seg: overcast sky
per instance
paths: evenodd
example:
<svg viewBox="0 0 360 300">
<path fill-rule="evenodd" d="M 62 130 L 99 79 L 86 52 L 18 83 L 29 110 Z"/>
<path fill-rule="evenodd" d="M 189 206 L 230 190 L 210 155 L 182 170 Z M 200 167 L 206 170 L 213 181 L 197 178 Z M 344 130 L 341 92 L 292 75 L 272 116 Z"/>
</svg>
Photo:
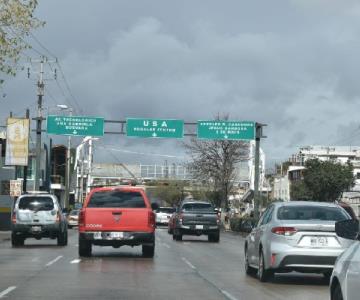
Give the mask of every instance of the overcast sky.
<svg viewBox="0 0 360 300">
<path fill-rule="evenodd" d="M 267 137 L 262 144 L 270 167 L 274 162 L 286 159 L 302 145 L 360 145 L 359 117 L 360 75 L 360 1 L 326 0 L 231 0 L 223 1 L 201 0 L 191 1 L 151 0 L 96 0 L 40 1 L 36 15 L 47 24 L 34 32 L 40 42 L 58 57 L 72 92 L 81 108 L 80 114 L 102 116 L 108 119 L 123 119 L 127 117 L 177 118 L 189 121 L 214 118 L 218 113 L 227 114 L 234 120 L 251 120 L 268 124 L 265 133 Z M 111 145 L 113 157 L 98 146 L 97 160 L 108 161 L 124 161 L 141 163 L 181 160 L 184 154 L 178 141 L 129 139 L 123 136 L 112 136 L 103 138 L 102 144 Z M 24 72 L 5 83 L 0 100 L 0 120 L 3 125 L 10 110 L 20 114 L 29 106 L 35 114 L 36 92 L 34 73 L 29 81 Z M 44 102 L 48 108 L 66 101 L 55 81 L 47 81 Z M 39 51 L 46 52 L 30 37 L 31 44 Z M 34 50 L 27 53 L 35 59 L 39 56 Z M 66 93 L 68 100 L 76 108 L 73 99 Z M 31 70 L 35 73 L 37 65 L 33 64 Z M 62 142 L 61 138 L 55 137 L 55 142 Z"/>
</svg>

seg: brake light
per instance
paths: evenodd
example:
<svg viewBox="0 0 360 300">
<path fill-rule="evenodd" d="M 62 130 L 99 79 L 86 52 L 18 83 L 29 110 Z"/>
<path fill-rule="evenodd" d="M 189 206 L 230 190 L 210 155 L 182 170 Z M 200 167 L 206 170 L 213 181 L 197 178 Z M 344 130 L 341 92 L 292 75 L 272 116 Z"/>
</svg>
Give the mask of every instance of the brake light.
<svg viewBox="0 0 360 300">
<path fill-rule="evenodd" d="M 297 232 L 296 228 L 292 227 L 276 227 L 272 228 L 271 232 L 278 235 L 288 236 L 292 236 L 293 235 Z"/>
<path fill-rule="evenodd" d="M 151 227 L 155 228 L 155 222 L 156 224 L 155 220 L 156 222 L 155 218 L 155 214 L 151 211 L 149 211 L 148 219 L 148 223 L 149 227 Z"/>
<path fill-rule="evenodd" d="M 85 220 L 85 212 L 82 210 L 81 209 L 78 216 L 78 220 L 79 226 L 84 226 Z"/>
<path fill-rule="evenodd" d="M 16 224 L 16 211 L 13 211 L 12 216 L 12 223 L 15 224 Z"/>
</svg>

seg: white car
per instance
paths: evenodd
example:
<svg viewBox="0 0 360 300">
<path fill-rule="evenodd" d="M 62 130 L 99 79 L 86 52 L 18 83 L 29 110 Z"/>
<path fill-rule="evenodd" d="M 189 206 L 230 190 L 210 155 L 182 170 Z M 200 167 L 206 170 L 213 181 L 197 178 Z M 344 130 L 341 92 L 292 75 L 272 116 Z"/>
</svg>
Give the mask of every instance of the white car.
<svg viewBox="0 0 360 300">
<path fill-rule="evenodd" d="M 336 232 L 338 236 L 351 240 L 355 242 L 345 251 L 339 256 L 335 264 L 333 272 L 330 281 L 330 288 L 331 300 L 359 300 L 360 268 L 360 252 L 359 229 L 359 222 L 356 220 L 349 220 L 336 223 Z"/>
<path fill-rule="evenodd" d="M 156 211 L 156 223 L 159 224 L 164 225 L 168 225 L 170 217 L 174 213 L 175 209 L 176 208 L 168 207 L 159 207 Z"/>
</svg>

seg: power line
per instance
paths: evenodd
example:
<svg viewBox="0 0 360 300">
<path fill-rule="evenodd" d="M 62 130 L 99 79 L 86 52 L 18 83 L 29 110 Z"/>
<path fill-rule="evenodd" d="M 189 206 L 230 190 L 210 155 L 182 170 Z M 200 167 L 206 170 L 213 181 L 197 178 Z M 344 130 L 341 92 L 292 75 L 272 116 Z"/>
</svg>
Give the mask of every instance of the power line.
<svg viewBox="0 0 360 300">
<path fill-rule="evenodd" d="M 71 90 L 69 85 L 62 68 L 58 60 L 56 55 L 50 51 L 47 47 L 42 44 L 36 36 L 32 33 L 30 33 L 30 35 L 40 47 L 44 50 L 54 58 L 56 59 L 56 63 L 58 67 L 60 72 L 66 88 L 69 94 L 73 101 L 74 101 L 75 105 L 80 112 L 83 113 L 83 111 L 77 100 L 74 96 Z"/>
</svg>

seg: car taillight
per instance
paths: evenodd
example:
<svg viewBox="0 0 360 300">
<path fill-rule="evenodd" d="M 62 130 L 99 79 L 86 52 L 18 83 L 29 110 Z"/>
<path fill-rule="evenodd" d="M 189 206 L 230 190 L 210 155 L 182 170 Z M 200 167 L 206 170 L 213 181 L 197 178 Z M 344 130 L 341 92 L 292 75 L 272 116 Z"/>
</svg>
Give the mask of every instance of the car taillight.
<svg viewBox="0 0 360 300">
<path fill-rule="evenodd" d="M 148 220 L 148 224 L 150 227 L 154 227 L 155 229 L 155 222 L 156 224 L 155 220 L 156 222 L 155 218 L 156 218 L 154 213 L 151 211 L 149 211 Z"/>
<path fill-rule="evenodd" d="M 221 222 L 221 218 L 220 214 L 217 214 L 217 224 L 220 224 Z"/>
<path fill-rule="evenodd" d="M 81 209 L 78 215 L 78 220 L 79 226 L 84 226 L 85 220 L 85 212 L 82 210 Z"/>
<path fill-rule="evenodd" d="M 297 231 L 296 228 L 292 227 L 275 227 L 271 229 L 272 233 L 279 235 L 290 236 L 294 235 Z"/>
<path fill-rule="evenodd" d="M 15 224 L 16 224 L 16 213 L 17 212 L 13 211 L 12 216 L 12 223 Z"/>
</svg>

